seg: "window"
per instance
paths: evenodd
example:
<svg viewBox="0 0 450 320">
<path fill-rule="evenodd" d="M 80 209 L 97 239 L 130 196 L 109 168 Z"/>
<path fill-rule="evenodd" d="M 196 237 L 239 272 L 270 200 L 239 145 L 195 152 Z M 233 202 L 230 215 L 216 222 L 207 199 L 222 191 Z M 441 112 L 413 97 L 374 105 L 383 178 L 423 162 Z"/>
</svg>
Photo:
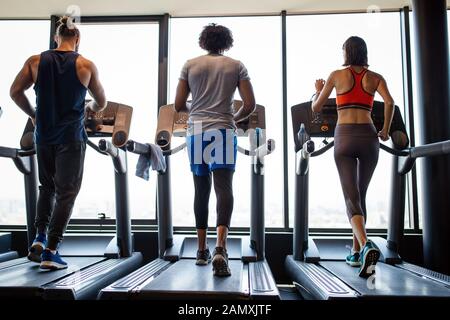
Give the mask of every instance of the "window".
<svg viewBox="0 0 450 320">
<path fill-rule="evenodd" d="M 384 76 L 397 105 L 403 110 L 403 96 L 401 50 L 400 21 L 398 13 L 378 13 L 374 14 L 335 14 L 292 16 L 287 17 L 288 103 L 289 107 L 309 100 L 314 92 L 314 80 L 320 78 L 327 78 L 331 71 L 341 68 L 343 62 L 342 53 L 342 45 L 349 36 L 357 35 L 365 39 L 368 47 L 370 68 Z M 349 228 L 343 197 L 332 151 L 328 152 L 322 156 L 312 159 L 310 163 L 309 221 L 311 227 L 330 228 Z M 389 208 L 390 188 L 391 156 L 380 150 L 379 162 L 368 191 L 367 200 L 368 220 L 366 225 L 370 228 L 386 228 Z M 293 226 L 294 202 L 295 198 L 294 185 L 295 159 L 292 126 L 289 118 L 289 144 L 288 148 L 289 156 L 290 220 Z M 315 146 L 320 145 L 322 139 L 318 139 Z M 376 99 L 381 99 L 377 94 Z M 290 119 L 290 109 L 288 115 Z"/>
<path fill-rule="evenodd" d="M 229 17 L 225 18 L 177 18 L 171 19 L 170 78 L 169 102 L 173 102 L 175 95 L 175 91 L 181 69 L 185 61 L 205 53 L 198 45 L 198 37 L 203 27 L 212 22 L 222 24 L 230 28 L 234 37 L 234 47 L 224 54 L 242 61 L 246 65 L 254 87 L 257 103 L 265 106 L 266 115 L 267 137 L 275 139 L 277 144 L 275 152 L 266 158 L 265 177 L 265 221 L 267 227 L 280 227 L 283 223 L 283 200 L 282 187 L 283 183 L 282 138 L 282 95 L 281 72 L 281 44 L 280 17 Z M 195 226 L 193 208 L 194 190 L 186 151 L 173 156 L 171 161 L 172 179 L 174 225 L 181 226 Z M 235 201 L 232 222 L 232 227 L 248 227 L 250 223 L 250 159 L 244 155 L 238 154 L 236 173 L 234 177 L 234 193 Z M 210 203 L 210 213 L 209 226 L 215 226 L 215 197 L 213 191 Z M 238 142 L 241 146 L 247 144 L 247 138 L 241 137 Z M 182 138 L 175 138 L 173 144 L 182 143 Z M 235 98 L 240 99 L 237 93 Z"/>
<path fill-rule="evenodd" d="M 39 53 L 48 49 L 49 33 L 50 24 L 48 20 L 43 21 L 33 20 L 24 20 L 8 21 L 4 20 L 0 22 L 0 31 L 2 44 L 4 44 L 0 53 L 0 68 L 2 75 L 0 78 L 0 105 L 3 111 L 3 115 L 0 119 L 0 145 L 15 148 L 19 147 L 19 142 L 24 127 L 28 117 L 19 109 L 9 97 L 9 89 L 16 75 L 20 70 L 26 60 L 31 56 Z M 16 168 L 11 159 L 0 158 L 0 172 L 1 176 L 0 191 L 0 224 L 7 225 L 22 225 L 26 223 L 24 186 L 23 180 L 23 176 Z M 34 91 L 31 89 L 26 92 L 29 99 L 34 104 L 35 98 Z"/>
<path fill-rule="evenodd" d="M 134 22 L 132 23 L 82 23 L 79 27 L 81 34 L 81 41 L 79 51 L 82 55 L 94 62 L 99 70 L 100 78 L 104 86 L 108 100 L 125 104 L 133 107 L 133 115 L 130 134 L 131 139 L 144 142 L 152 142 L 156 128 L 158 76 L 159 23 Z M 105 213 L 108 218 L 115 219 L 114 170 L 111 158 L 102 155 L 88 147 L 86 155 L 84 174 L 82 188 L 76 201 L 72 218 L 80 218 L 95 219 L 99 213 Z M 134 175 L 138 157 L 133 154 L 128 154 L 128 173 L 131 219 L 155 219 L 155 201 L 156 180 L 153 175 L 148 183 Z"/>
</svg>

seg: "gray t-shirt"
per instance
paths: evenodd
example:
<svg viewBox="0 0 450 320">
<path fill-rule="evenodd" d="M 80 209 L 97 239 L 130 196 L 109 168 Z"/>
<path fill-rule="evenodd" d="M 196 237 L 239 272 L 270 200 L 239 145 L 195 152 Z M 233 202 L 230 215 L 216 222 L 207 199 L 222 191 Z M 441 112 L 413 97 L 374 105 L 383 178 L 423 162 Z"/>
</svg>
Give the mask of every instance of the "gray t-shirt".
<svg viewBox="0 0 450 320">
<path fill-rule="evenodd" d="M 240 61 L 218 54 L 208 54 L 187 61 L 183 67 L 181 72 L 180 79 L 187 81 L 192 95 L 192 104 L 188 106 L 189 110 L 188 133 L 192 135 L 194 123 L 201 122 L 203 131 L 211 129 L 236 129 L 233 117 L 233 106 L 234 94 L 239 81 L 244 80 L 250 80 L 247 69 Z"/>
</svg>

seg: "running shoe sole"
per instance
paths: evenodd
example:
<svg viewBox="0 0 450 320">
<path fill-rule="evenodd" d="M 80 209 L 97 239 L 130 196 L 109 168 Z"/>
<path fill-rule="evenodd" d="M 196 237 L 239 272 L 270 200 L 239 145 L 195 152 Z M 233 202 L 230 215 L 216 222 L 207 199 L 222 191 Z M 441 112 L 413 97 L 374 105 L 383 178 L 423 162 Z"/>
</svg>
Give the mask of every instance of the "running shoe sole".
<svg viewBox="0 0 450 320">
<path fill-rule="evenodd" d="M 33 243 L 30 249 L 27 257 L 30 261 L 38 263 L 41 263 L 41 255 L 43 252 L 45 248 L 43 244 L 44 243 L 38 242 L 34 243 Z"/>
<path fill-rule="evenodd" d="M 210 261 L 209 259 L 207 260 L 202 259 L 197 259 L 196 264 L 196 265 L 203 266 L 208 265 Z"/>
<path fill-rule="evenodd" d="M 359 276 L 362 277 L 368 277 L 375 273 L 375 268 L 374 268 L 380 256 L 380 251 L 374 248 L 370 248 L 372 249 L 368 249 L 364 256 L 365 257 L 361 260 L 365 262 L 364 263 L 361 267 L 359 272 Z M 373 266 L 373 268 L 370 267 Z"/>
<path fill-rule="evenodd" d="M 67 264 L 61 264 L 51 261 L 42 261 L 40 265 L 40 269 L 47 270 L 57 270 L 64 269 L 68 267 Z"/>
<path fill-rule="evenodd" d="M 346 259 L 346 263 L 352 267 L 359 267 L 361 266 L 361 262 L 360 261 L 356 262 L 348 261 Z"/>
<path fill-rule="evenodd" d="M 224 257 L 220 255 L 217 256 L 219 257 L 214 257 L 214 258 L 212 262 L 213 268 L 213 272 L 214 276 L 224 277 L 232 275 L 231 274 L 231 272 L 226 261 Z"/>
</svg>

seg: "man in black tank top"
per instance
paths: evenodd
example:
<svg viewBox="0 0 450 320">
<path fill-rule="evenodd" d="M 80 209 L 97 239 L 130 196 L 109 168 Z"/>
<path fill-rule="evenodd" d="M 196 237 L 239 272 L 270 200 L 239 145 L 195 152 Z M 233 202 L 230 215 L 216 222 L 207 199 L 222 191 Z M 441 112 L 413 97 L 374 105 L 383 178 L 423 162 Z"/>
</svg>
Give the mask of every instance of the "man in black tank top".
<svg viewBox="0 0 450 320">
<path fill-rule="evenodd" d="M 106 107 L 106 100 L 103 88 L 98 78 L 98 72 L 94 64 L 77 53 L 80 37 L 80 33 L 69 17 L 64 17 L 60 20 L 55 39 L 58 44 L 57 49 L 46 51 L 28 59 L 12 85 L 10 94 L 15 103 L 30 117 L 35 125 L 35 141 L 40 183 L 35 224 L 37 231 L 36 237 L 29 251 L 28 259 L 40 263 L 41 269 L 58 269 L 67 268 L 67 263 L 61 259 L 57 251 L 70 217 L 82 180 L 87 137 L 84 126 L 85 110 L 85 97 L 88 90 L 94 99 L 86 106 L 96 113 Z M 36 93 L 36 109 L 33 108 L 25 95 L 25 91 L 33 85 Z"/>
</svg>

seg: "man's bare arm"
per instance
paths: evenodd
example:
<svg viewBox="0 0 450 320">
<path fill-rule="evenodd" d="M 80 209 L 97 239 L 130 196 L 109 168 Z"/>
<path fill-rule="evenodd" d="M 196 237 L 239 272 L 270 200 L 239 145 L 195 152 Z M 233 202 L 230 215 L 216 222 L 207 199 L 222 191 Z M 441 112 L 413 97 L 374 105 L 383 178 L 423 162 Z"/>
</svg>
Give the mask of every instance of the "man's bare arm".
<svg viewBox="0 0 450 320">
<path fill-rule="evenodd" d="M 25 91 L 31 87 L 33 83 L 32 70 L 32 64 L 39 56 L 31 56 L 25 63 L 13 82 L 10 89 L 10 96 L 17 106 L 25 112 L 28 116 L 34 120 L 36 111 L 26 96 Z"/>
<path fill-rule="evenodd" d="M 238 90 L 243 102 L 243 106 L 234 114 L 234 120 L 237 122 L 241 121 L 245 119 L 255 110 L 256 104 L 255 98 L 252 85 L 249 80 L 240 80 L 238 86 Z"/>
<path fill-rule="evenodd" d="M 97 68 L 93 62 L 89 62 L 89 66 L 91 71 L 91 76 L 88 88 L 90 95 L 95 99 L 86 106 L 90 109 L 95 112 L 99 112 L 106 108 L 107 102 L 104 89 L 99 79 L 99 74 Z"/>
<path fill-rule="evenodd" d="M 188 112 L 188 110 L 186 104 L 188 98 L 190 93 L 190 91 L 188 83 L 186 80 L 181 80 L 180 78 L 176 91 L 176 95 L 175 100 L 174 107 L 177 112 Z"/>
</svg>

